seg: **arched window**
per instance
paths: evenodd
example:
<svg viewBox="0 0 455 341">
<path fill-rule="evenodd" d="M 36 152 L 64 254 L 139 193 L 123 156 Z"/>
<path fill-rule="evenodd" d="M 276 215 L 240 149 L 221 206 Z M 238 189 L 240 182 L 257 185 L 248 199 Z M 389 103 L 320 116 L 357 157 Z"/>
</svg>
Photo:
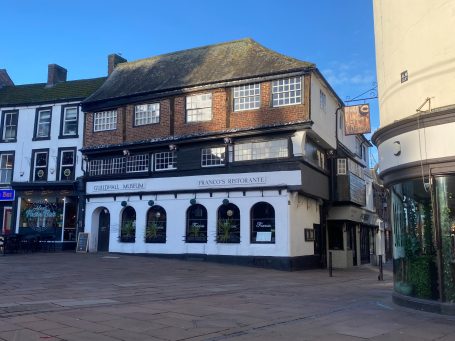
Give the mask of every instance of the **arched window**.
<svg viewBox="0 0 455 341">
<path fill-rule="evenodd" d="M 240 243 L 240 211 L 238 207 L 231 203 L 226 204 L 228 205 L 222 205 L 218 208 L 217 225 L 217 243 Z"/>
<path fill-rule="evenodd" d="M 133 207 L 129 206 L 128 206 L 123 210 L 122 214 L 121 219 L 120 242 L 128 242 L 133 243 L 135 242 L 136 222 L 136 213 Z"/>
<path fill-rule="evenodd" d="M 275 243 L 275 211 L 272 205 L 268 203 L 264 202 L 257 202 L 251 209 L 251 243 Z"/>
<path fill-rule="evenodd" d="M 164 208 L 160 206 L 156 205 L 150 208 L 147 213 L 147 220 L 145 230 L 145 243 L 166 243 L 166 212 Z"/>
<path fill-rule="evenodd" d="M 186 236 L 186 243 L 207 243 L 207 212 L 206 208 L 202 205 L 198 204 L 194 204 L 188 208 L 187 213 Z"/>
</svg>

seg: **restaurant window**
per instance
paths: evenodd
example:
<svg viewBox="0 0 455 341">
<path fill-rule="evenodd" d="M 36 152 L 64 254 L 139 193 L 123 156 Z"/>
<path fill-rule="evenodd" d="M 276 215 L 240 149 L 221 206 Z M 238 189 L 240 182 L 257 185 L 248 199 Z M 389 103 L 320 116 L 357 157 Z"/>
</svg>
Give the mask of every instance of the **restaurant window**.
<svg viewBox="0 0 455 341">
<path fill-rule="evenodd" d="M 32 181 L 47 181 L 48 179 L 48 160 L 49 156 L 48 154 L 48 150 L 36 150 L 32 151 L 32 163 L 33 167 L 32 172 Z"/>
<path fill-rule="evenodd" d="M 239 86 L 233 88 L 234 107 L 234 111 L 238 111 L 256 109 L 260 108 L 260 83 L 251 84 Z"/>
<path fill-rule="evenodd" d="M 75 156 L 76 150 L 74 149 L 63 149 L 59 150 L 59 180 L 74 180 L 75 176 L 74 174 L 75 172 Z"/>
<path fill-rule="evenodd" d="M 189 207 L 187 211 L 186 218 L 186 243 L 207 243 L 207 210 L 203 205 L 199 204 L 194 204 Z"/>
<path fill-rule="evenodd" d="M 294 77 L 290 78 L 282 79 L 273 81 L 272 86 L 272 99 L 273 107 L 283 106 L 297 104 L 301 104 L 301 84 L 302 82 L 301 77 Z"/>
<path fill-rule="evenodd" d="M 147 219 L 145 231 L 145 243 L 166 243 L 166 222 L 167 222 L 165 209 L 162 206 L 154 205 L 148 210 L 147 215 Z"/>
<path fill-rule="evenodd" d="M 251 243 L 275 243 L 275 211 L 272 205 L 268 203 L 264 202 L 257 202 L 251 209 Z"/>
<path fill-rule="evenodd" d="M 136 223 L 136 212 L 133 207 L 127 205 L 123 211 L 121 217 L 120 241 L 122 242 L 135 243 Z"/>
<path fill-rule="evenodd" d="M 240 209 L 235 205 L 231 203 L 221 205 L 218 209 L 217 232 L 217 243 L 240 243 Z"/>
<path fill-rule="evenodd" d="M 48 139 L 50 138 L 51 126 L 51 120 L 52 112 L 51 108 L 46 108 L 48 109 L 37 109 L 36 116 L 35 135 L 35 139 Z"/>
<path fill-rule="evenodd" d="M 225 156 L 226 148 L 224 147 L 215 147 L 213 148 L 206 148 L 202 149 L 201 154 L 201 166 L 204 167 L 221 166 L 225 164 Z"/>
<path fill-rule="evenodd" d="M 17 137 L 18 112 L 16 111 L 13 111 L 9 112 L 3 112 L 2 123 L 2 140 L 5 142 L 11 142 L 16 141 Z"/>
<path fill-rule="evenodd" d="M 207 93 L 205 94 L 200 94 L 188 96 L 186 98 L 186 122 L 191 123 L 189 122 L 193 122 L 210 121 L 212 118 L 212 93 Z"/>
<path fill-rule="evenodd" d="M 13 174 L 14 160 L 14 154 L 11 152 L 2 152 L 0 155 L 0 183 L 4 184 L 9 183 L 12 181 Z"/>
<path fill-rule="evenodd" d="M 78 132 L 78 107 L 76 106 L 73 106 L 69 107 L 63 107 L 62 109 L 61 126 L 61 136 L 59 137 L 76 137 Z"/>
</svg>

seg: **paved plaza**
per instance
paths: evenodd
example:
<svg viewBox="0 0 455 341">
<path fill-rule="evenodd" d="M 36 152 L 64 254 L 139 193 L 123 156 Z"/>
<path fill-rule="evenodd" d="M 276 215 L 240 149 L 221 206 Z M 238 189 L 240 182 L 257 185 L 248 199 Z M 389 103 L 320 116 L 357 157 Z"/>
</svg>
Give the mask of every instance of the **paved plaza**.
<svg viewBox="0 0 455 341">
<path fill-rule="evenodd" d="M 455 318 L 414 311 L 394 305 L 391 301 L 392 278 L 390 271 L 386 271 L 383 282 L 378 282 L 376 269 L 366 266 L 350 270 L 335 270 L 332 278 L 323 270 L 288 272 L 203 262 L 110 254 L 37 253 L 0 256 L 0 340 L 79 340 L 83 341 L 154 340 L 397 340 L 455 340 Z"/>
</svg>

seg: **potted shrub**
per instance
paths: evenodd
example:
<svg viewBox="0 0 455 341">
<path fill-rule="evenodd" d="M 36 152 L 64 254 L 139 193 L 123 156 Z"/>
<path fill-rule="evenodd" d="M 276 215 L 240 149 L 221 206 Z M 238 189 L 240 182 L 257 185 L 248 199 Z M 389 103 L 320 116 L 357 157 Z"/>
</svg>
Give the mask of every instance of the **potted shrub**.
<svg viewBox="0 0 455 341">
<path fill-rule="evenodd" d="M 149 222 L 146 228 L 145 235 L 145 242 L 148 243 L 164 243 L 165 241 L 165 237 L 163 234 L 163 227 L 158 225 L 156 221 L 152 221 L 150 222 Z"/>
<path fill-rule="evenodd" d="M 205 233 L 201 232 L 201 227 L 199 224 L 195 223 L 193 223 L 190 227 L 187 236 L 186 241 L 189 242 L 193 242 L 197 243 L 200 242 L 204 242 L 204 244 L 207 240 Z"/>
<path fill-rule="evenodd" d="M 217 238 L 217 242 L 220 243 L 236 243 L 240 242 L 240 239 L 238 235 L 234 233 L 236 227 L 233 223 L 231 219 L 221 219 L 218 221 Z"/>
<path fill-rule="evenodd" d="M 124 221 L 121 228 L 120 241 L 123 242 L 129 242 L 131 243 L 135 241 L 135 222 L 130 220 L 126 221 Z"/>
</svg>

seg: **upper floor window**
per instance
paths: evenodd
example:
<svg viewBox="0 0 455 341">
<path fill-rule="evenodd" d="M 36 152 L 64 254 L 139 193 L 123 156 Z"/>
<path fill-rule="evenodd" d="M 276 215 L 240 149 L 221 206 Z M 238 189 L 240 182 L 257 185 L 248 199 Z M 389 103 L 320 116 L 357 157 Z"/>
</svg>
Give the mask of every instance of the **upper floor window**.
<svg viewBox="0 0 455 341">
<path fill-rule="evenodd" d="M 348 165 L 350 173 L 351 173 L 362 179 L 364 179 L 364 167 L 350 159 L 349 160 Z"/>
<path fill-rule="evenodd" d="M 243 85 L 242 86 L 234 87 L 233 91 L 234 105 L 234 111 L 239 111 L 260 108 L 260 83 L 255 84 Z"/>
<path fill-rule="evenodd" d="M 155 156 L 155 171 L 174 169 L 176 169 L 176 155 L 174 151 L 169 151 L 171 152 L 164 152 L 156 153 Z"/>
<path fill-rule="evenodd" d="M 45 109 L 37 109 L 36 117 L 35 136 L 36 139 L 48 139 L 50 138 L 51 126 L 51 120 L 52 112 L 51 108 L 47 108 Z"/>
<path fill-rule="evenodd" d="M 15 141 L 17 138 L 17 130 L 18 116 L 18 112 L 16 111 L 12 111 L 10 112 L 3 112 L 2 123 L 2 139 L 4 142 Z"/>
<path fill-rule="evenodd" d="M 320 91 L 320 107 L 325 113 L 326 109 L 326 95 L 321 89 Z"/>
<path fill-rule="evenodd" d="M 115 110 L 110 110 L 112 111 L 107 111 L 94 113 L 94 132 L 104 131 L 111 130 L 115 130 L 117 127 L 117 111 Z"/>
<path fill-rule="evenodd" d="M 74 149 L 63 149 L 59 151 L 59 180 L 74 180 L 75 166 L 75 156 L 76 150 Z"/>
<path fill-rule="evenodd" d="M 201 156 L 201 166 L 204 167 L 216 166 L 220 166 L 225 164 L 225 151 L 226 151 L 225 147 L 217 147 L 213 148 L 206 148 L 202 149 Z"/>
<path fill-rule="evenodd" d="M 272 86 L 272 102 L 274 107 L 281 106 L 296 104 L 301 104 L 301 77 L 294 77 L 290 78 L 282 79 L 273 81 Z"/>
<path fill-rule="evenodd" d="M 346 175 L 347 173 L 347 166 L 346 159 L 342 158 L 344 159 L 337 159 L 337 175 Z"/>
<path fill-rule="evenodd" d="M 280 139 L 278 140 L 267 141 L 259 142 L 241 143 L 235 145 L 235 154 L 234 161 L 240 161 L 255 160 L 273 158 L 288 157 L 288 139 Z"/>
<path fill-rule="evenodd" d="M 160 113 L 160 104 L 158 103 L 154 103 L 152 104 L 148 104 L 136 105 L 135 108 L 135 121 L 134 125 L 137 126 L 156 123 L 159 123 Z"/>
<path fill-rule="evenodd" d="M 63 107 L 62 110 L 62 114 L 61 121 L 62 119 L 61 128 L 61 136 L 76 136 L 78 132 L 78 107 L 76 106 L 73 106 L 69 107 Z"/>
<path fill-rule="evenodd" d="M 207 93 L 205 94 L 200 94 L 188 96 L 186 98 L 186 122 L 193 122 L 210 121 L 212 118 L 212 93 Z"/>
<path fill-rule="evenodd" d="M 35 149 L 32 153 L 33 167 L 32 172 L 32 181 L 47 181 L 48 177 L 48 150 L 39 150 L 35 151 Z"/>
<path fill-rule="evenodd" d="M 0 183 L 4 184 L 6 183 L 10 183 L 12 179 L 13 174 L 14 158 L 14 154 L 11 152 L 3 152 L 0 156 Z"/>
</svg>

